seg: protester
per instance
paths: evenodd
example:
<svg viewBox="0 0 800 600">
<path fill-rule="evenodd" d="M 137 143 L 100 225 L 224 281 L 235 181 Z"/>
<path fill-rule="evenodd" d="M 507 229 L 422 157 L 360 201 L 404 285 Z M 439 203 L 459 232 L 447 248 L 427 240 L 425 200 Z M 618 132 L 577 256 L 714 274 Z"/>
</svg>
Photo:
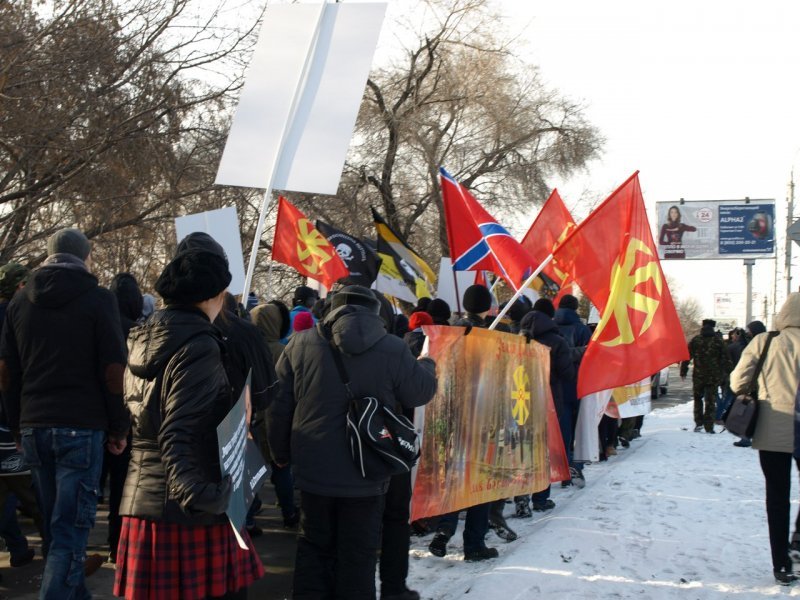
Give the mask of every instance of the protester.
<svg viewBox="0 0 800 600">
<path fill-rule="evenodd" d="M 246 532 L 241 533 L 249 550 L 240 549 L 225 513 L 231 492 L 230 478 L 221 478 L 216 432 L 216 427 L 235 403 L 222 362 L 223 341 L 213 323 L 223 308 L 226 289 L 231 279 L 225 260 L 215 252 L 191 248 L 178 254 L 165 268 L 156 282 L 156 292 L 163 298 L 166 308 L 155 312 L 144 325 L 131 331 L 129 360 L 125 383 L 125 398 L 133 416 L 133 449 L 120 512 L 124 516 L 119 547 L 114 593 L 129 599 L 145 599 L 153 596 L 199 598 L 215 597 L 245 598 L 247 587 L 263 575 L 263 566 Z"/>
<path fill-rule="evenodd" d="M 479 561 L 496 558 L 499 554 L 496 548 L 486 547 L 485 537 L 489 527 L 489 516 L 491 503 L 485 503 L 467 508 L 463 534 L 464 554 L 464 561 Z M 484 328 L 490 325 L 485 320 L 492 303 L 491 294 L 485 286 L 476 284 L 468 287 L 464 293 L 462 305 L 466 312 L 466 316 L 455 323 L 459 326 Z M 441 517 L 437 526 L 436 533 L 429 546 L 430 553 L 441 558 L 446 555 L 448 543 L 455 533 L 458 525 L 458 511 Z M 429 313 L 434 307 L 435 299 L 429 307 Z"/>
<path fill-rule="evenodd" d="M 451 309 L 448 303 L 444 300 L 439 298 L 435 298 L 428 303 L 426 311 L 430 314 L 435 325 L 448 325 L 451 317 Z"/>
<path fill-rule="evenodd" d="M 693 384 L 695 432 L 701 432 L 704 428 L 707 433 L 714 433 L 715 405 L 719 387 L 723 384 L 728 374 L 732 369 L 722 341 L 715 333 L 716 322 L 711 319 L 703 319 L 700 333 L 692 338 L 689 344 L 689 359 L 681 362 L 680 373 L 681 379 L 685 379 L 688 373 L 688 368 L 690 361 L 694 364 L 692 378 Z"/>
<path fill-rule="evenodd" d="M 32 486 L 30 469 L 18 449 L 0 409 L 0 534 L 10 555 L 10 566 L 20 567 L 30 563 L 35 555 L 35 551 L 29 545 L 19 526 L 16 507 L 19 502 L 33 518 L 44 541 L 44 528 Z M 0 332 L 1 334 L 7 306 L 16 293 L 23 288 L 31 271 L 17 262 L 10 262 L 0 268 Z"/>
<path fill-rule="evenodd" d="M 410 510 L 412 495 L 411 472 L 392 476 L 387 490 L 383 515 L 379 570 L 382 600 L 390 599 L 397 600 L 419 600 L 420 596 L 418 592 L 408 589 L 406 584 L 409 568 L 409 556 L 411 529 L 410 520 Z M 415 359 L 420 356 L 425 337 L 421 326 L 433 324 L 431 316 L 423 311 L 412 312 L 409 322 L 409 328 L 413 323 L 413 330 L 406 333 L 404 339 Z M 403 415 L 413 423 L 415 409 L 403 407 Z"/>
<path fill-rule="evenodd" d="M 789 555 L 791 470 L 793 459 L 800 470 L 800 453 L 798 449 L 796 410 L 796 394 L 800 380 L 800 293 L 791 293 L 776 318 L 777 337 L 772 340 L 758 381 L 759 414 L 751 445 L 759 451 L 759 460 L 765 477 L 767 518 L 774 576 L 778 584 L 787 585 L 797 580 Z M 737 394 L 748 393 L 757 364 L 766 344 L 768 333 L 762 333 L 755 336 L 743 351 L 738 364 L 730 376 L 730 388 Z M 800 555 L 800 515 L 798 515 L 791 544 L 792 550 Z"/>
<path fill-rule="evenodd" d="M 116 300 L 108 290 L 99 287 L 97 279 L 91 273 L 91 243 L 79 229 L 67 228 L 56 232 L 47 241 L 47 258 L 8 306 L 0 344 L 0 386 L 5 414 L 11 433 L 22 442 L 25 459 L 30 466 L 44 521 L 47 557 L 40 593 L 41 598 L 89 598 L 84 579 L 85 554 L 90 528 L 94 525 L 104 441 L 113 454 L 124 452 L 130 421 L 122 401 L 122 379 L 126 355 Z"/>
<path fill-rule="evenodd" d="M 332 343 L 341 355 L 355 397 L 370 395 L 395 408 L 422 406 L 432 398 L 436 388 L 433 362 L 429 359 L 415 360 L 402 340 L 388 334 L 379 313 L 381 304 L 369 290 L 360 286 L 347 286 L 332 296 L 329 313 L 316 327 L 292 338 L 278 363 L 281 393 L 271 406 L 268 421 L 270 446 L 276 463 L 283 466 L 291 461 L 301 497 L 301 530 L 298 540 L 294 577 L 293 598 L 375 598 L 375 569 L 386 490 L 390 479 L 375 481 L 362 478 L 352 458 L 345 434 L 349 397 L 335 364 Z"/>
<path fill-rule="evenodd" d="M 551 391 L 556 408 L 563 404 L 564 388 L 564 381 L 576 378 L 572 351 L 568 343 L 559 332 L 559 327 L 552 318 L 555 312 L 551 302 L 541 297 L 534 305 L 534 310 L 529 313 L 522 319 L 520 333 L 550 348 L 550 366 L 549 379 Z M 550 498 L 550 485 L 545 489 L 530 496 L 533 511 L 542 512 L 554 508 L 555 504 Z M 517 515 L 521 517 L 527 517 L 531 514 L 527 504 L 528 498 L 523 496 L 515 498 Z"/>
<path fill-rule="evenodd" d="M 125 450 L 120 455 L 114 455 L 106 449 L 104 453 L 104 458 L 102 482 L 108 477 L 109 489 L 108 537 L 109 553 L 108 560 L 112 563 L 116 562 L 117 549 L 121 528 L 121 518 L 118 513 L 131 454 L 130 439 L 129 434 Z M 123 339 L 127 340 L 130 331 L 141 319 L 144 300 L 135 277 L 129 273 L 119 273 L 112 279 L 109 289 L 115 295 L 120 313 L 121 329 Z"/>
<path fill-rule="evenodd" d="M 290 323 L 289 309 L 284 303 L 278 300 L 272 300 L 266 304 L 260 305 L 253 309 L 251 316 L 255 325 L 262 333 L 272 354 L 273 365 L 276 365 L 286 346 L 279 341 L 288 334 Z M 267 418 L 264 414 L 264 430 L 265 438 L 262 443 L 260 435 L 256 438 L 266 461 L 269 461 L 271 468 L 270 480 L 274 487 L 282 515 L 284 527 L 292 529 L 299 524 L 299 510 L 295 502 L 294 493 L 294 482 L 290 465 L 279 466 L 273 461 L 266 438 L 267 428 Z"/>
<path fill-rule="evenodd" d="M 294 332 L 294 325 L 297 315 L 301 313 L 307 313 L 313 317 L 312 309 L 319 300 L 319 294 L 314 288 L 302 285 L 295 288 L 292 303 L 292 308 L 290 312 L 290 327 L 289 332 L 286 337 L 282 340 L 285 345 L 288 341 L 288 336 Z"/>
<path fill-rule="evenodd" d="M 591 337 L 591 332 L 588 326 L 582 322 L 577 312 L 579 305 L 578 299 L 574 295 L 566 294 L 560 299 L 558 309 L 551 316 L 557 325 L 559 332 L 572 350 L 574 369 L 574 376 L 567 378 L 562 378 L 562 400 L 561 407 L 557 406 L 559 422 L 569 463 L 570 473 L 570 479 L 562 483 L 562 487 L 573 485 L 579 488 L 585 487 L 585 478 L 583 472 L 583 463 L 574 461 L 573 450 L 577 420 L 580 405 L 577 393 L 577 374 L 583 355 Z"/>
</svg>

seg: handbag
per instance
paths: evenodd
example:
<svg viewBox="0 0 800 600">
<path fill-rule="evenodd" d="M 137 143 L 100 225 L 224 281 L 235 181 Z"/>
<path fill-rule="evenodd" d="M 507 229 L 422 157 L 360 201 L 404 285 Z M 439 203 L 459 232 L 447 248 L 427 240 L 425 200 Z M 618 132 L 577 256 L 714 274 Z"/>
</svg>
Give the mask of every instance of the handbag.
<svg viewBox="0 0 800 600">
<path fill-rule="evenodd" d="M 726 429 L 736 436 L 750 438 L 754 433 L 758 417 L 759 402 L 757 396 L 757 381 L 763 367 L 772 339 L 777 336 L 780 332 L 769 332 L 765 344 L 746 393 L 737 395 L 732 404 L 723 418 Z"/>
<path fill-rule="evenodd" d="M 394 475 L 409 472 L 413 469 L 420 455 L 420 446 L 419 433 L 409 419 L 403 415 L 397 413 L 374 397 L 356 397 L 351 390 L 349 378 L 345 369 L 340 352 L 331 340 L 330 345 L 338 372 L 345 387 L 349 405 L 346 421 L 346 433 L 353 460 L 362 477 L 371 480 L 383 480 Z"/>
</svg>

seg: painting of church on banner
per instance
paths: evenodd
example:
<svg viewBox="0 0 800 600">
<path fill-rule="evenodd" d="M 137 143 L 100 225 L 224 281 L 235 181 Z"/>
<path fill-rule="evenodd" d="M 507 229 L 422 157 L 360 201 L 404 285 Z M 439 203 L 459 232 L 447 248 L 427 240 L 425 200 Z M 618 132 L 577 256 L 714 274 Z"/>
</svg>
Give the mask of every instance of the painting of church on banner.
<svg viewBox="0 0 800 600">
<path fill-rule="evenodd" d="M 489 501 L 542 490 L 550 484 L 550 467 L 547 430 L 549 349 L 520 336 L 474 328 L 466 336 L 464 327 L 425 327 L 429 346 L 428 353 L 437 363 L 438 390 L 435 397 L 425 408 L 422 450 L 416 477 L 412 508 L 412 520 L 443 514 Z"/>
</svg>

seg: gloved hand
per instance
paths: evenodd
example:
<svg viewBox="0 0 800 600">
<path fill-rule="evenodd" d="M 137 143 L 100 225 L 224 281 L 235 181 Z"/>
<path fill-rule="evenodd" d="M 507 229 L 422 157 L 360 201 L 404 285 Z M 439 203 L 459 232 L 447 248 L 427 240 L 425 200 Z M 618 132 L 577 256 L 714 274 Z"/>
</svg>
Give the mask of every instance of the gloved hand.
<svg viewBox="0 0 800 600">
<path fill-rule="evenodd" d="M 222 514 L 227 510 L 232 492 L 232 482 L 229 474 L 217 484 L 207 484 L 204 488 L 201 493 L 194 497 L 190 503 L 189 509 L 193 511 L 217 515 Z"/>
</svg>

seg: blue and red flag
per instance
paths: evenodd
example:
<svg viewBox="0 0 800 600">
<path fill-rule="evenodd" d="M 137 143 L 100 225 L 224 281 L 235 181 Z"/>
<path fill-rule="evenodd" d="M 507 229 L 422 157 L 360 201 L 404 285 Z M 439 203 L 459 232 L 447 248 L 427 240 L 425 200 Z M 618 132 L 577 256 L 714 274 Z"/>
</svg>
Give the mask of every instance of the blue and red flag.
<svg viewBox="0 0 800 600">
<path fill-rule="evenodd" d="M 440 176 L 448 239 L 453 267 L 455 271 L 476 270 L 490 271 L 503 278 L 516 290 L 520 287 L 538 265 L 528 251 L 517 242 L 477 201 L 468 190 L 458 183 L 444 168 L 440 168 Z"/>
</svg>

